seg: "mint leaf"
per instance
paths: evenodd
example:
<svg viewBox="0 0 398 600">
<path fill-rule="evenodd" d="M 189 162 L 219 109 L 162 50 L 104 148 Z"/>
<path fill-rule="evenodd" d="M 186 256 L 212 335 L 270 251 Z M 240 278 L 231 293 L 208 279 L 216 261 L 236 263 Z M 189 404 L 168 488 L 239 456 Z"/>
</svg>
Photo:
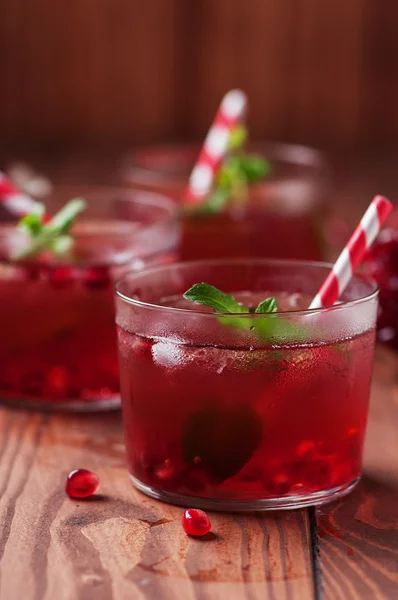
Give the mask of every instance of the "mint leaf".
<svg viewBox="0 0 398 600">
<path fill-rule="evenodd" d="M 87 208 L 86 201 L 81 198 L 76 198 L 71 200 L 55 214 L 46 226 L 48 230 L 54 232 L 58 235 L 67 233 L 74 222 L 78 214 Z"/>
<path fill-rule="evenodd" d="M 243 172 L 241 168 L 241 159 L 237 156 L 233 155 L 228 157 L 224 160 L 223 164 L 218 174 L 217 182 L 219 188 L 232 190 L 232 189 L 237 183 L 246 182 L 245 174 Z"/>
<path fill-rule="evenodd" d="M 70 250 L 73 245 L 73 237 L 69 235 L 61 235 L 54 239 L 51 243 L 51 249 L 55 255 L 61 256 L 65 254 L 70 251 Z"/>
<path fill-rule="evenodd" d="M 260 155 L 249 154 L 247 155 L 241 155 L 239 158 L 239 167 L 240 171 L 245 178 L 248 183 L 254 182 L 264 177 L 269 173 L 270 169 L 270 165 L 268 161 Z"/>
<path fill-rule="evenodd" d="M 217 288 L 206 283 L 198 283 L 191 287 L 183 296 L 187 300 L 213 308 L 216 313 L 251 314 L 251 312 L 249 308 L 237 302 L 234 297 L 221 291 Z M 243 319 L 223 314 L 217 318 L 224 326 L 231 326 L 242 329 L 254 331 L 260 339 L 267 340 L 275 330 L 276 324 L 274 319 L 247 318 Z M 266 299 L 259 304 L 255 311 L 256 314 L 273 313 L 278 310 L 276 298 L 272 297 Z"/>
<path fill-rule="evenodd" d="M 270 297 L 261 302 L 260 302 L 255 311 L 255 313 L 270 313 L 277 312 L 278 308 L 277 302 L 275 298 L 274 297 Z"/>
<path fill-rule="evenodd" d="M 247 128 L 242 125 L 237 125 L 232 129 L 228 143 L 228 147 L 230 152 L 239 149 L 243 147 L 248 137 L 248 133 Z"/>
<path fill-rule="evenodd" d="M 254 332 L 261 341 L 270 341 L 278 340 L 283 343 L 289 343 L 292 339 L 297 342 L 304 341 L 308 336 L 307 328 L 295 324 L 289 319 L 277 314 L 278 308 L 276 298 L 272 297 L 266 299 L 259 303 L 253 314 L 247 307 L 237 302 L 234 297 L 207 283 L 198 283 L 191 287 L 183 296 L 187 300 L 213 308 L 216 313 L 221 313 L 217 320 L 225 326 L 230 326 L 244 330 Z M 252 314 L 253 318 L 238 318 L 236 314 Z M 267 318 L 261 318 L 260 314 L 268 314 Z M 234 313 L 230 316 L 224 313 Z"/>
<path fill-rule="evenodd" d="M 43 223 L 42 217 L 44 213 L 44 206 L 41 208 L 36 208 L 28 215 L 21 220 L 20 225 L 29 235 L 31 239 L 30 244 L 20 252 L 13 256 L 13 260 L 18 260 L 36 257 L 44 251 L 49 250 L 57 254 L 61 254 L 66 252 L 70 249 L 73 239 L 68 233 L 76 218 L 86 207 L 86 202 L 82 199 L 77 198 L 70 201 L 53 216 L 47 223 Z"/>
<path fill-rule="evenodd" d="M 184 209 L 185 213 L 196 216 L 206 216 L 221 213 L 224 208 L 229 202 L 230 194 L 229 189 L 220 187 L 212 193 L 206 202 L 203 202 L 196 205 L 187 205 Z"/>
<path fill-rule="evenodd" d="M 270 163 L 260 155 L 244 153 L 244 145 L 247 139 L 247 131 L 245 127 L 238 125 L 233 128 L 230 135 L 229 144 L 229 153 L 224 159 L 217 174 L 213 191 L 209 195 L 206 201 L 194 207 L 186 206 L 186 211 L 190 214 L 201 216 L 219 213 L 229 204 L 235 202 L 246 202 L 248 198 L 248 186 L 258 180 L 266 176 L 270 170 Z"/>
<path fill-rule="evenodd" d="M 42 218 L 45 212 L 45 206 L 41 203 L 35 203 L 33 209 L 29 214 L 22 217 L 19 223 L 19 228 L 27 233 L 32 236 L 35 236 L 42 230 L 43 226 Z"/>
<path fill-rule="evenodd" d="M 186 299 L 196 303 L 211 307 L 218 313 L 223 313 L 227 312 L 232 313 L 247 313 L 250 311 L 237 302 L 233 296 L 225 293 L 213 286 L 203 282 L 195 284 L 182 296 Z"/>
<path fill-rule="evenodd" d="M 193 285 L 188 291 L 183 294 L 184 298 L 193 302 L 211 307 L 218 313 L 240 313 L 249 314 L 253 312 L 248 308 L 237 302 L 233 296 L 228 294 L 209 284 L 203 282 Z M 260 302 L 254 312 L 257 313 L 272 313 L 278 310 L 276 298 L 271 297 Z"/>
<path fill-rule="evenodd" d="M 256 334 L 258 338 L 264 341 L 275 340 L 275 343 L 288 343 L 295 339 L 295 342 L 303 341 L 308 337 L 308 333 L 304 327 L 295 324 L 289 319 L 276 314 L 265 318 L 252 318 L 252 324 L 253 330 Z"/>
</svg>

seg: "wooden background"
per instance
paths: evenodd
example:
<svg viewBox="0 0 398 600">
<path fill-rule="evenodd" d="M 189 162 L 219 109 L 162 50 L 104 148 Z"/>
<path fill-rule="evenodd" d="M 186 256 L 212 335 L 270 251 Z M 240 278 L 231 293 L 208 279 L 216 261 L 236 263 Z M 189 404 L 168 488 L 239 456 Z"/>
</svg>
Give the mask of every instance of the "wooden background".
<svg viewBox="0 0 398 600">
<path fill-rule="evenodd" d="M 395 144 L 398 140 L 398 10 L 397 0 L 67 0 L 0 0 L 0 138 L 3 145 L 30 142 L 37 144 L 148 142 L 162 140 L 198 138 L 203 135 L 223 92 L 238 85 L 248 91 L 251 107 L 251 125 L 256 137 L 287 139 L 333 147 L 351 148 Z"/>
</svg>

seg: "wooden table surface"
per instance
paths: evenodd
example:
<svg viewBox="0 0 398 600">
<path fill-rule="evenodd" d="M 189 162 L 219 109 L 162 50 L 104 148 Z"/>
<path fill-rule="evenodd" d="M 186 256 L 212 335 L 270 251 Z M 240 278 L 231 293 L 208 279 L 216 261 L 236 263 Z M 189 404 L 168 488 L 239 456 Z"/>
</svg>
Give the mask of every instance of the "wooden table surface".
<svg viewBox="0 0 398 600">
<path fill-rule="evenodd" d="M 316 509 L 269 513 L 237 514 L 211 513 L 213 532 L 204 540 L 189 538 L 181 528 L 182 509 L 157 502 L 142 495 L 131 486 L 125 466 L 120 414 L 84 415 L 47 414 L 0 408 L 0 600 L 123 600 L 127 599 L 196 600 L 371 600 L 398 598 L 398 354 L 377 347 L 363 479 L 354 492 L 342 501 Z M 64 487 L 66 474 L 77 466 L 95 470 L 101 478 L 100 494 L 87 501 L 74 501 L 65 496 Z M 369 171 L 363 167 L 338 199 L 350 219 L 366 205 L 371 194 L 383 189 L 368 184 Z M 384 162 L 378 173 L 385 175 Z"/>
<path fill-rule="evenodd" d="M 4 408 L 0 410 L 0 600 L 123 600 L 127 599 L 204 600 L 302 600 L 323 598 L 327 600 L 392 599 L 398 596 L 398 356 L 383 348 L 377 348 L 375 370 L 363 479 L 353 493 L 343 500 L 320 508 L 271 513 L 235 514 L 210 513 L 213 533 L 204 540 L 187 537 L 181 526 L 181 508 L 166 505 L 146 497 L 134 489 L 129 481 L 125 464 L 120 414 L 73 416 L 24 412 Z M 87 501 L 74 501 L 65 496 L 64 487 L 66 474 L 75 467 L 94 469 L 101 479 L 100 494 Z"/>
</svg>

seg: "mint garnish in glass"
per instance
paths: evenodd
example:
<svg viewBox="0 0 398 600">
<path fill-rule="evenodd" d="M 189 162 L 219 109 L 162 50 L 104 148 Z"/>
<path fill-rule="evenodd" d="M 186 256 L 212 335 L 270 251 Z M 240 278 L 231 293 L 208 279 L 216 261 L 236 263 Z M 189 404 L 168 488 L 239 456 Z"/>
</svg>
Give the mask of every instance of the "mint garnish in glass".
<svg viewBox="0 0 398 600">
<path fill-rule="evenodd" d="M 184 298 L 193 302 L 213 308 L 218 313 L 256 313 L 263 313 L 276 312 L 278 309 L 275 297 L 268 298 L 260 303 L 255 310 L 251 310 L 240 303 L 232 296 L 205 282 L 195 284 L 184 294 Z"/>
<path fill-rule="evenodd" d="M 303 326 L 298 327 L 289 318 L 280 318 L 278 314 L 278 305 L 275 297 L 269 297 L 260 302 L 256 308 L 250 308 L 245 306 L 240 303 L 232 296 L 207 283 L 197 283 L 183 294 L 184 298 L 201 305 L 208 306 L 214 309 L 216 313 L 220 313 L 218 318 L 221 323 L 225 325 L 247 330 L 255 333 L 260 340 L 274 342 L 276 337 L 283 342 L 295 339 L 297 342 L 305 340 L 308 334 Z M 253 318 L 236 318 L 240 314 L 251 314 Z M 271 316 L 262 319 L 258 316 L 262 314 L 267 314 Z M 226 315 L 231 312 L 231 316 Z"/>
<path fill-rule="evenodd" d="M 44 205 L 40 203 L 36 203 L 34 209 L 20 220 L 19 226 L 20 230 L 27 234 L 29 238 L 29 242 L 25 248 L 13 256 L 13 260 L 18 260 L 31 259 L 35 258 L 44 252 L 49 251 L 54 255 L 61 256 L 67 253 L 71 248 L 73 244 L 73 236 L 70 230 L 74 223 L 76 218 L 86 207 L 86 203 L 84 199 L 76 198 L 71 200 L 52 217 L 48 220 L 44 219 L 45 211 Z"/>
<path fill-rule="evenodd" d="M 196 206 L 187 206 L 186 209 L 190 214 L 202 215 L 219 213 L 228 205 L 245 203 L 248 199 L 248 194 L 249 186 L 267 176 L 270 170 L 270 165 L 268 161 L 260 155 L 245 152 L 245 144 L 247 140 L 247 129 L 239 124 L 232 130 L 229 142 L 229 151 L 220 168 L 215 178 L 214 188 L 205 201 Z"/>
<path fill-rule="evenodd" d="M 278 309 L 277 300 L 273 297 L 268 298 L 259 303 L 256 308 L 250 308 L 245 306 L 238 302 L 233 296 L 226 293 L 213 286 L 203 282 L 195 284 L 183 294 L 184 298 L 193 302 L 213 308 L 216 313 L 220 313 L 219 321 L 226 325 L 230 325 L 244 329 L 255 331 L 258 336 L 263 339 L 268 338 L 273 329 L 268 319 L 239 319 L 225 316 L 225 313 L 230 313 L 235 315 L 242 314 L 253 314 L 275 313 Z"/>
</svg>

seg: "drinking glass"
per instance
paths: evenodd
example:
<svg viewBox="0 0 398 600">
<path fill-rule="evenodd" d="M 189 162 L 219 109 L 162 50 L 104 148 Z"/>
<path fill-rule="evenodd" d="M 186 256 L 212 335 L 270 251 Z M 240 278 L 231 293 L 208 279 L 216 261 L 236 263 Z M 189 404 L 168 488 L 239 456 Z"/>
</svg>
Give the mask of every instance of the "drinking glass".
<svg viewBox="0 0 398 600">
<path fill-rule="evenodd" d="M 135 486 L 148 495 L 168 502 L 207 509 L 234 510 L 288 509 L 323 503 L 346 495 L 356 484 L 361 473 L 362 451 L 368 412 L 377 307 L 377 285 L 363 275 L 354 276 L 338 304 L 327 308 L 308 310 L 309 303 L 330 270 L 330 264 L 301 261 L 280 261 L 260 259 L 239 259 L 190 262 L 157 267 L 127 275 L 116 284 L 116 314 L 125 440 L 129 473 Z M 211 309 L 185 300 L 182 294 L 196 282 L 206 282 L 234 296 L 252 311 L 259 302 L 270 296 L 276 296 L 280 313 L 215 314 Z"/>
<path fill-rule="evenodd" d="M 290 258 L 318 260 L 324 258 L 327 251 L 327 202 L 331 189 L 331 170 L 325 157 L 319 150 L 301 145 L 274 143 L 249 144 L 248 150 L 264 157 L 270 163 L 270 174 L 261 181 L 250 185 L 247 201 L 230 203 L 219 213 L 199 214 L 181 210 L 182 232 L 180 255 L 182 260 L 213 258 L 256 257 Z M 164 192 L 176 199 L 181 208 L 190 172 L 199 153 L 199 147 L 192 145 L 150 147 L 132 151 L 125 160 L 122 174 L 125 183 L 144 188 Z"/>
<path fill-rule="evenodd" d="M 88 207 L 78 218 L 73 231 L 75 240 L 71 253 L 61 258 L 42 256 L 35 259 L 14 261 L 12 257 L 14 253 L 22 250 L 30 241 L 14 224 L 0 225 L 0 400 L 13 405 L 80 411 L 90 411 L 114 408 L 120 406 L 113 291 L 114 282 L 128 269 L 138 270 L 144 266 L 168 262 L 175 258 L 179 230 L 175 205 L 171 200 L 153 193 L 121 188 L 63 186 L 54 190 L 54 195 L 46 204 L 51 215 L 73 197 L 80 196 L 87 200 Z"/>
</svg>

